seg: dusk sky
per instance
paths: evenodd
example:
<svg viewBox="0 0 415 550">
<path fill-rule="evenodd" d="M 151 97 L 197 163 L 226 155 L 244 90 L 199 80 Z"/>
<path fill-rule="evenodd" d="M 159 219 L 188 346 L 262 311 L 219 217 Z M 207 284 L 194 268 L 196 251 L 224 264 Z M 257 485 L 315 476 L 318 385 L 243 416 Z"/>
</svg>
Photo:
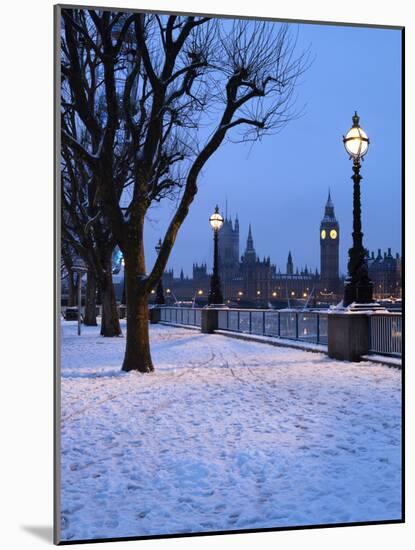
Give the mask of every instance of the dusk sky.
<svg viewBox="0 0 415 550">
<path fill-rule="evenodd" d="M 362 219 L 365 247 L 371 250 L 392 248 L 392 253 L 401 252 L 401 31 L 395 30 L 303 24 L 292 25 L 299 28 L 298 54 L 309 46 L 314 61 L 302 78 L 298 91 L 297 107 L 305 106 L 303 117 L 291 122 L 278 135 L 265 137 L 254 145 L 226 144 L 208 162 L 199 181 L 199 192 L 181 229 L 168 264 L 178 276 L 182 267 L 185 275 L 191 276 L 193 262 L 206 262 L 211 267 L 213 250 L 212 233 L 208 220 L 217 202 L 224 216 L 226 198 L 228 203 L 228 214 L 238 214 L 240 223 L 240 254 L 244 253 L 249 223 L 251 223 L 255 248 L 259 257 L 268 256 L 284 273 L 288 253 L 291 249 L 295 267 L 320 268 L 319 226 L 323 213 L 329 187 L 340 227 L 340 272 L 347 273 L 347 251 L 352 243 L 352 164 L 343 148 L 342 137 L 351 128 L 353 111 L 358 110 L 361 125 L 370 138 L 369 150 L 362 165 Z M 147 270 L 151 269 L 155 258 L 154 247 L 159 237 L 163 237 L 174 205 L 166 200 L 164 205 L 151 210 L 146 227 Z"/>
</svg>

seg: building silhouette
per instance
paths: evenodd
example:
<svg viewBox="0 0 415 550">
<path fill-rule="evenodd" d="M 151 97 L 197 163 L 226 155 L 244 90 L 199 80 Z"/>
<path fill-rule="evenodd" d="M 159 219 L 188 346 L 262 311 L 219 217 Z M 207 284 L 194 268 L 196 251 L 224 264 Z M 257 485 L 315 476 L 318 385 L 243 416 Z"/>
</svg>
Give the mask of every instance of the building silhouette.
<svg viewBox="0 0 415 550">
<path fill-rule="evenodd" d="M 388 248 L 388 251 L 382 254 L 381 249 L 378 249 L 376 257 L 374 252 L 367 252 L 367 259 L 369 275 L 373 283 L 373 291 L 374 299 L 379 300 L 393 298 L 401 298 L 401 292 L 402 282 L 401 278 L 402 268 L 402 261 L 398 252 L 394 257 L 391 252 L 391 248 Z"/>
<path fill-rule="evenodd" d="M 320 224 L 320 290 L 324 293 L 332 293 L 335 295 L 339 294 L 339 247 L 340 231 L 338 222 L 335 216 L 333 202 L 329 193 L 325 208 L 324 216 Z"/>
<path fill-rule="evenodd" d="M 232 290 L 232 296 L 240 299 L 260 301 L 269 298 L 272 292 L 272 285 L 276 272 L 276 266 L 271 264 L 270 257 L 260 260 L 256 253 L 253 240 L 251 224 L 249 224 L 248 234 L 245 251 L 241 258 L 239 269 L 239 277 L 230 283 Z"/>
<path fill-rule="evenodd" d="M 329 191 L 319 228 L 320 250 L 320 273 L 306 266 L 300 268 L 295 265 L 292 250 L 288 251 L 284 272 L 271 262 L 270 256 L 259 258 L 256 252 L 253 227 L 249 223 L 246 243 L 242 255 L 240 255 L 240 224 L 237 215 L 234 221 L 227 213 L 219 235 L 219 268 L 223 294 L 226 303 L 242 307 L 289 307 L 306 303 L 312 306 L 330 303 L 339 303 L 343 297 L 344 282 L 339 273 L 339 252 L 340 230 L 339 224 L 335 216 L 334 205 Z M 367 251 L 366 259 L 370 277 L 373 283 L 373 295 L 376 300 L 395 298 L 401 298 L 402 290 L 402 260 L 397 252 L 394 257 L 390 247 L 385 253 L 378 249 L 377 254 Z M 167 303 L 171 304 L 177 301 L 192 301 L 203 305 L 207 300 L 211 276 L 205 263 L 193 263 L 191 277 L 185 276 L 182 268 L 176 278 L 173 269 L 166 270 L 163 275 L 163 285 Z M 117 299 L 120 299 L 123 291 L 124 270 L 122 264 L 122 255 L 117 246 L 113 255 L 113 278 Z M 62 295 L 68 295 L 67 282 L 64 278 L 62 282 Z"/>
<path fill-rule="evenodd" d="M 252 225 L 249 223 L 246 243 L 242 255 L 240 255 L 240 226 L 238 216 L 233 220 L 226 212 L 223 226 L 219 234 L 219 268 L 223 294 L 226 302 L 265 307 L 272 305 L 285 306 L 294 304 L 298 301 L 311 303 L 324 302 L 336 303 L 342 299 L 342 282 L 339 275 L 339 245 L 340 231 L 339 224 L 335 216 L 333 201 L 329 192 L 319 230 L 320 238 L 320 270 L 295 266 L 292 251 L 288 251 L 287 261 L 284 274 L 272 263 L 270 257 L 259 258 L 256 252 Z M 162 278 L 165 289 L 171 290 L 177 300 L 205 300 L 209 291 L 210 275 L 205 264 L 194 263 L 192 278 L 184 277 L 175 278 L 172 270 L 166 272 Z"/>
<path fill-rule="evenodd" d="M 247 238 L 241 256 L 240 227 L 238 216 L 233 220 L 226 212 L 223 226 L 219 234 L 219 268 L 223 295 L 226 302 L 235 305 L 250 307 L 289 307 L 301 304 L 317 305 L 330 303 L 335 304 L 342 300 L 344 281 L 339 274 L 339 259 L 340 227 L 335 215 L 334 205 L 329 191 L 322 218 L 319 227 L 320 253 L 320 273 L 317 268 L 311 269 L 307 266 L 299 267 L 295 263 L 292 251 L 288 251 L 284 272 L 271 262 L 270 256 L 259 258 L 255 249 L 254 228 L 249 223 Z M 206 303 L 210 284 L 210 275 L 206 263 L 193 263 L 192 277 L 184 276 L 182 269 L 176 278 L 172 269 L 163 274 L 163 285 L 171 304 L 175 301 L 194 301 L 202 304 Z M 374 284 L 374 299 L 381 299 L 401 296 L 401 260 L 398 253 L 394 258 L 390 249 L 382 255 L 380 249 L 375 257 L 375 253 L 367 254 L 369 274 Z"/>
<path fill-rule="evenodd" d="M 223 225 L 220 231 L 218 243 L 219 269 L 222 286 L 222 291 L 224 295 L 231 295 L 232 291 L 229 282 L 238 276 L 239 268 L 239 221 L 237 215 L 234 224 L 231 218 L 226 213 Z"/>
</svg>

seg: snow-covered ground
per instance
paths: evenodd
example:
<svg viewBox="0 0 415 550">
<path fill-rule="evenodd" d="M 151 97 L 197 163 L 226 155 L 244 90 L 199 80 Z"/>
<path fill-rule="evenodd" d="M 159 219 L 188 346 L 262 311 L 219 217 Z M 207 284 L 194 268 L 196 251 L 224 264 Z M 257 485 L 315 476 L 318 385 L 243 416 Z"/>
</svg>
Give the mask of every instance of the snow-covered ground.
<svg viewBox="0 0 415 550">
<path fill-rule="evenodd" d="M 330 360 L 326 355 L 244 341 L 220 335 L 204 335 L 197 331 L 158 325 L 151 325 L 152 351 L 156 372 L 150 375 L 120 372 L 125 338 L 100 338 L 98 328 L 84 328 L 81 338 L 76 335 L 76 323 L 62 322 L 62 459 L 61 478 L 62 540 L 303 525 L 393 519 L 400 519 L 401 455 L 401 374 L 399 370 L 369 363 L 354 364 Z"/>
</svg>

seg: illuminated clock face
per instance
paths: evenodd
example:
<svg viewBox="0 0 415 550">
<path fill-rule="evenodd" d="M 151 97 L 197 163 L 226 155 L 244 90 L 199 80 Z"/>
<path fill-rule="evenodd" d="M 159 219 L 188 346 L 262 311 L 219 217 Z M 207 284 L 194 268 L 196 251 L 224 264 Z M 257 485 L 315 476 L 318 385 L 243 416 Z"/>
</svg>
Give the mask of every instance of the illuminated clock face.
<svg viewBox="0 0 415 550">
<path fill-rule="evenodd" d="M 330 231 L 330 236 L 332 240 L 333 238 L 333 240 L 337 238 L 337 231 L 333 229 L 333 230 Z"/>
<path fill-rule="evenodd" d="M 326 238 L 326 230 L 323 229 L 321 232 L 321 238 L 324 239 Z"/>
</svg>

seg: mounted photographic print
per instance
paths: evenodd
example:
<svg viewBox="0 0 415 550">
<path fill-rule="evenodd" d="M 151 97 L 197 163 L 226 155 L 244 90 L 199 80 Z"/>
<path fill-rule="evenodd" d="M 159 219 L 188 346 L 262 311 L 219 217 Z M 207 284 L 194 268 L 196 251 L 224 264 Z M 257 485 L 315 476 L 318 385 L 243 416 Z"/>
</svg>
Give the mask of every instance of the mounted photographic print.
<svg viewBox="0 0 415 550">
<path fill-rule="evenodd" d="M 402 358 L 403 354 L 402 163 L 403 28 L 248 18 L 61 5 L 55 7 L 56 225 L 55 542 L 59 544 L 100 541 L 403 522 Z"/>
</svg>

